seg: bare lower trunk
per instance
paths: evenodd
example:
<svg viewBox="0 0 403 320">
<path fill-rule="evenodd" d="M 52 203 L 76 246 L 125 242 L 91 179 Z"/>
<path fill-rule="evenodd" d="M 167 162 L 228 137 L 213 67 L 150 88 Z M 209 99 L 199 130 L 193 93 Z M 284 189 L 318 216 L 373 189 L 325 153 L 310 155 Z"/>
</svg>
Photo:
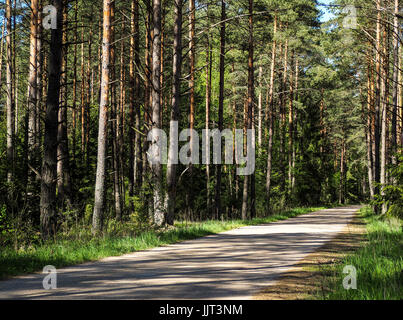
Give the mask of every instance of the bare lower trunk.
<svg viewBox="0 0 403 320">
<path fill-rule="evenodd" d="M 290 75 L 290 84 L 289 89 L 290 87 L 289 98 L 289 130 L 288 153 L 288 193 L 289 197 L 292 196 L 293 188 L 293 147 L 294 147 L 293 142 L 294 120 L 294 102 L 293 104 L 294 96 L 293 70 L 292 69 L 294 57 L 294 53 L 292 51 L 291 63 L 290 61 L 291 66 Z"/>
<path fill-rule="evenodd" d="M 189 119 L 189 129 L 193 130 L 195 126 L 195 109 L 196 105 L 195 100 L 195 39 L 195 0 L 189 0 L 189 62 L 190 72 L 189 87 L 190 93 L 189 98 L 190 102 Z M 193 196 L 194 198 L 192 187 L 188 188 L 186 193 L 187 203 L 187 210 L 189 219 L 193 219 Z M 188 172 L 189 176 L 190 186 L 194 185 L 193 184 L 193 163 L 190 163 Z M 190 137 L 190 153 L 193 154 L 193 143 L 194 139 L 192 131 Z"/>
<path fill-rule="evenodd" d="M 345 202 L 345 142 L 343 138 L 341 149 L 340 168 L 340 174 L 339 193 L 339 204 L 344 204 Z"/>
<path fill-rule="evenodd" d="M 392 162 L 395 166 L 397 162 L 396 156 L 397 148 L 397 126 L 398 104 L 398 88 L 399 84 L 398 80 L 399 68 L 399 23 L 398 19 L 399 7 L 399 0 L 394 0 L 395 12 L 393 33 L 393 85 L 392 100 L 393 104 L 391 134 L 391 140 Z"/>
<path fill-rule="evenodd" d="M 115 30 L 115 1 L 113 1 L 111 5 L 111 46 L 110 67 L 111 85 L 110 83 L 111 91 L 111 120 L 112 148 L 113 181 L 114 201 L 115 216 L 117 220 L 121 220 L 122 214 L 122 203 L 121 199 L 120 178 L 120 157 L 118 145 L 118 133 L 119 129 L 118 112 L 117 89 L 116 81 L 116 69 L 115 65 L 116 61 Z"/>
<path fill-rule="evenodd" d="M 13 79 L 14 69 L 13 71 L 12 54 L 12 45 L 11 36 L 12 32 L 11 23 L 11 12 L 12 6 L 10 0 L 7 0 L 6 5 L 7 34 L 6 41 L 7 48 L 6 75 L 7 99 L 6 98 L 7 120 L 7 160 L 9 166 L 7 172 L 7 182 L 12 184 L 14 177 L 13 179 L 14 153 L 14 140 L 15 126 L 14 122 L 15 112 L 14 108 Z"/>
<path fill-rule="evenodd" d="M 388 147 L 388 117 L 387 119 L 388 114 L 387 110 L 388 106 L 388 101 L 389 93 L 388 88 L 389 66 L 389 56 L 387 51 L 388 44 L 386 39 L 388 38 L 386 27 L 383 34 L 383 54 L 381 73 L 381 92 L 380 90 L 381 98 L 381 150 L 380 171 L 381 194 L 383 198 L 385 195 L 385 189 L 387 182 L 387 167 Z M 382 214 L 386 214 L 387 210 L 387 205 L 385 201 L 382 206 Z"/>
<path fill-rule="evenodd" d="M 377 13 L 376 42 L 376 80 L 375 105 L 375 109 L 374 142 L 374 154 L 375 184 L 375 194 L 379 194 L 379 187 L 381 174 L 380 169 L 380 136 L 381 130 L 380 126 L 381 110 L 381 65 L 382 61 L 381 56 L 381 0 L 376 0 L 377 8 Z M 375 208 L 375 212 L 379 213 L 379 208 Z"/>
<path fill-rule="evenodd" d="M 211 91 L 212 69 L 212 53 L 210 41 L 210 33 L 208 33 L 207 36 L 206 60 L 206 106 L 205 117 L 206 115 L 205 122 L 205 129 L 209 131 L 210 125 L 210 120 L 211 98 Z M 207 206 L 206 210 L 208 216 L 211 211 L 211 206 L 210 183 L 210 165 L 208 162 L 206 165 L 206 180 L 207 200 L 206 204 Z M 209 25 L 209 15 L 208 4 L 207 6 L 207 13 L 208 27 Z M 206 151 L 209 143 L 206 138 Z"/>
<path fill-rule="evenodd" d="M 225 4 L 224 0 L 221 0 L 221 19 L 220 42 L 221 40 L 220 49 L 220 73 L 219 96 L 218 121 L 218 126 L 221 133 L 223 129 L 224 96 L 225 76 L 225 24 L 224 22 L 226 18 Z M 221 201 L 221 190 L 222 168 L 221 164 L 216 164 L 216 178 L 215 201 L 215 215 L 216 219 L 221 218 L 222 214 Z"/>
<path fill-rule="evenodd" d="M 249 46 L 248 69 L 248 90 L 247 113 L 246 128 L 249 130 L 253 128 L 253 110 L 254 106 L 253 102 L 254 98 L 254 57 L 253 18 L 253 0 L 249 0 Z M 250 217 L 255 217 L 255 203 L 254 184 L 255 180 L 254 178 L 254 174 L 251 176 L 245 176 L 244 186 L 243 193 L 242 216 L 244 220 L 248 218 L 248 197 L 249 187 L 251 184 L 250 207 Z M 255 141 L 251 142 L 254 143 Z"/>
<path fill-rule="evenodd" d="M 267 162 L 266 185 L 266 210 L 270 211 L 271 183 L 272 163 L 273 135 L 274 133 L 274 82 L 275 76 L 276 54 L 277 44 L 274 38 L 272 46 L 272 56 L 270 72 L 270 84 L 269 91 L 268 102 L 266 106 L 266 122 L 268 126 L 268 155 Z M 277 16 L 275 16 L 274 25 L 274 37 L 276 36 L 277 28 Z"/>
<path fill-rule="evenodd" d="M 263 86 L 262 81 L 263 71 L 263 67 L 261 66 L 259 66 L 259 88 L 258 107 L 258 142 L 259 146 L 262 146 L 262 112 L 263 106 L 262 108 L 263 100 Z"/>
<path fill-rule="evenodd" d="M 38 52 L 37 48 L 38 14 L 38 0 L 32 0 L 31 5 L 32 13 L 31 11 L 30 34 L 30 60 L 28 80 L 28 150 L 27 154 L 28 158 L 28 162 L 30 165 L 35 167 L 36 148 L 37 136 L 36 128 L 37 116 L 36 100 L 37 96 L 36 92 L 37 88 L 37 65 L 38 61 L 37 60 Z M 31 173 L 29 181 L 31 182 L 33 178 Z"/>
<path fill-rule="evenodd" d="M 40 216 L 40 224 L 42 237 L 46 239 L 55 234 L 56 230 L 57 217 L 56 206 L 56 192 L 57 170 L 57 141 L 58 115 L 60 91 L 61 64 L 62 44 L 62 28 L 52 29 L 51 36 L 49 70 L 49 83 L 47 97 L 47 108 L 45 118 L 44 151 L 42 169 L 41 185 Z M 57 25 L 61 27 L 62 23 L 63 4 L 62 0 L 54 0 L 53 3 L 57 10 Z"/>
<path fill-rule="evenodd" d="M 67 87 L 68 83 L 67 64 L 68 45 L 67 32 L 67 4 L 64 5 L 63 20 L 63 33 L 62 40 L 63 44 L 62 51 L 61 88 L 60 105 L 58 115 L 58 142 L 57 155 L 58 159 L 57 168 L 58 183 L 57 184 L 59 203 L 62 209 L 64 205 L 65 200 L 68 208 L 72 208 L 71 189 L 70 166 L 68 146 L 67 122 L 68 94 Z"/>
<path fill-rule="evenodd" d="M 160 107 L 161 109 L 160 100 L 160 95 L 161 91 L 160 82 L 161 60 L 161 4 L 160 0 L 153 0 L 153 17 L 154 27 L 153 50 L 152 73 L 152 123 L 153 129 L 160 129 Z M 153 200 L 154 212 L 154 222 L 157 226 L 161 226 L 164 222 L 164 220 L 162 186 L 162 163 L 156 163 L 152 165 L 152 177 L 154 186 L 153 194 L 154 202 Z M 162 151 L 158 147 L 158 156 Z M 158 142 L 155 140 L 150 143 L 154 144 Z"/>
<path fill-rule="evenodd" d="M 99 112 L 98 146 L 97 167 L 95 191 L 95 199 L 92 232 L 95 234 L 102 230 L 103 217 L 104 213 L 105 189 L 105 176 L 106 154 L 107 132 L 107 117 L 109 102 L 109 86 L 110 56 L 111 22 L 110 12 L 112 0 L 103 0 L 103 35 L 102 58 L 101 98 Z"/>
<path fill-rule="evenodd" d="M 367 85 L 367 126 L 366 131 L 367 153 L 368 179 L 370 196 L 371 200 L 373 200 L 375 195 L 374 190 L 373 179 L 374 181 L 373 172 L 373 164 L 374 160 L 373 157 L 372 120 L 372 110 L 373 106 L 372 105 L 373 101 L 372 96 L 372 66 L 370 62 L 372 57 L 368 56 Z"/>
<path fill-rule="evenodd" d="M 171 126 L 170 131 L 170 137 L 173 138 L 173 133 L 175 129 L 175 125 L 173 122 L 179 121 L 180 92 L 181 82 L 182 56 L 182 40 L 181 36 L 182 32 L 182 14 L 183 0 L 175 0 L 175 17 L 174 38 L 173 61 L 173 75 L 172 98 Z M 170 140 L 168 157 L 167 178 L 168 195 L 167 202 L 167 216 L 166 221 L 169 225 L 173 225 L 175 216 L 176 192 L 176 182 L 177 166 L 176 159 L 178 154 L 178 150 L 175 147 L 173 140 Z"/>
</svg>

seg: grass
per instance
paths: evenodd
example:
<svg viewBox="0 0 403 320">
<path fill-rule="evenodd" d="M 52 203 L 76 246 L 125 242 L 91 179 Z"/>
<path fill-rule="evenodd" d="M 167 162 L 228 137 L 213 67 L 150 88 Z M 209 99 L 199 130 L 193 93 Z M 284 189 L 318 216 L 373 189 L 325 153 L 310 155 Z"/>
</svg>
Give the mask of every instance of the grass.
<svg viewBox="0 0 403 320">
<path fill-rule="evenodd" d="M 325 295 L 321 294 L 316 297 L 320 299 L 337 300 L 399 300 L 403 299 L 403 243 L 402 220 L 394 217 L 384 217 L 376 216 L 370 208 L 367 207 L 362 209 L 360 213 L 366 224 L 366 230 L 365 241 L 359 249 L 338 262 L 322 269 L 324 280 L 323 284 L 327 289 Z M 343 278 L 348 275 L 343 274 L 343 268 L 348 265 L 353 265 L 357 271 L 357 289 L 345 290 L 342 284 Z"/>
<path fill-rule="evenodd" d="M 135 236 L 109 236 L 89 238 L 83 239 L 71 237 L 66 237 L 47 242 L 39 245 L 35 245 L 17 250 L 11 247 L 1 248 L 0 255 L 0 279 L 5 279 L 14 276 L 40 271 L 47 265 L 52 265 L 59 268 L 91 261 L 95 261 L 110 256 L 118 256 L 124 254 L 153 248 L 222 232 L 246 226 L 263 224 L 291 218 L 299 215 L 324 209 L 323 207 L 297 208 L 265 218 L 258 218 L 246 221 L 239 220 L 223 221 L 210 221 L 195 223 L 176 223 L 174 228 L 157 231 L 149 231 L 143 232 Z"/>
</svg>

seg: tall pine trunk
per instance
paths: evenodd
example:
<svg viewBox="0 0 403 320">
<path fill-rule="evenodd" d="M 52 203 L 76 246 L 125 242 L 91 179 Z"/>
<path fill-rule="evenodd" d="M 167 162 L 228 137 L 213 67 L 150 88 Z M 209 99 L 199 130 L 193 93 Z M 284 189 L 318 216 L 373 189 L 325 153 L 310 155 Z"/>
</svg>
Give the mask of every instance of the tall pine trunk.
<svg viewBox="0 0 403 320">
<path fill-rule="evenodd" d="M 152 74 L 152 129 L 161 129 L 160 126 L 160 107 L 161 109 L 160 100 L 161 89 L 160 84 L 161 60 L 161 0 L 153 0 L 153 22 L 154 26 L 153 49 Z M 164 222 L 163 200 L 162 187 L 162 163 L 154 163 L 152 166 L 152 178 L 154 190 L 153 191 L 154 222 L 157 226 L 161 226 Z M 161 154 L 162 150 L 157 147 L 156 149 L 159 157 Z M 158 145 L 158 141 L 153 138 L 152 144 Z"/>
<path fill-rule="evenodd" d="M 68 39 L 67 35 L 68 29 L 68 25 L 67 0 L 62 0 L 64 1 L 62 17 L 63 21 L 62 50 L 61 80 L 60 95 L 60 104 L 58 114 L 58 140 L 57 155 L 58 159 L 57 168 L 58 183 L 57 184 L 59 203 L 62 209 L 64 206 L 64 202 L 66 202 L 68 208 L 72 208 L 71 189 L 71 179 L 69 155 L 67 126 L 68 92 L 68 71 L 67 67 L 68 61 Z"/>
<path fill-rule="evenodd" d="M 254 106 L 253 102 L 254 98 L 254 56 L 253 21 L 253 0 L 249 0 L 249 41 L 248 69 L 248 85 L 247 108 L 245 126 L 248 130 L 251 130 L 253 126 L 253 110 Z M 255 209 L 254 180 L 254 173 L 250 176 L 245 176 L 244 183 L 243 192 L 242 215 L 242 219 L 244 220 L 248 219 L 248 210 L 249 188 L 251 189 L 250 202 L 250 217 L 254 217 L 255 213 Z M 256 143 L 253 140 L 252 143 Z"/>
<path fill-rule="evenodd" d="M 224 0 L 221 0 L 221 19 L 220 42 L 220 72 L 219 95 L 218 122 L 218 127 L 221 133 L 223 129 L 224 96 L 225 76 L 225 35 L 226 31 L 225 28 L 226 10 L 225 8 L 226 4 Z M 216 178 L 215 201 L 215 218 L 221 218 L 222 214 L 221 201 L 221 189 L 222 169 L 222 165 L 217 163 L 216 168 Z"/>
<path fill-rule="evenodd" d="M 376 37 L 375 49 L 376 51 L 376 80 L 375 103 L 375 108 L 374 141 L 374 153 L 375 185 L 375 194 L 378 195 L 379 193 L 379 187 L 381 175 L 380 164 L 380 138 L 381 130 L 380 126 L 381 122 L 381 81 L 381 62 L 382 64 L 381 53 L 381 0 L 376 0 L 377 10 Z M 379 208 L 375 207 L 375 211 L 379 214 Z"/>
<path fill-rule="evenodd" d="M 12 33 L 11 12 L 12 7 L 11 0 L 7 0 L 6 5 L 7 36 L 6 39 L 7 52 L 6 71 L 6 77 L 7 97 L 6 101 L 7 119 L 7 159 L 9 166 L 7 172 L 7 183 L 13 183 L 14 151 L 14 146 L 15 124 L 14 119 L 15 115 L 14 104 L 13 79 L 14 69 L 13 71 L 12 52 Z M 11 197 L 11 191 L 10 194 Z"/>
<path fill-rule="evenodd" d="M 266 185 L 266 210 L 270 211 L 271 186 L 272 164 L 273 139 L 274 131 L 274 81 L 275 77 L 276 55 L 277 43 L 275 39 L 277 31 L 277 16 L 275 16 L 274 21 L 273 37 L 272 52 L 272 57 L 270 71 L 270 78 L 268 103 L 266 107 L 266 121 L 268 128 L 268 149 L 267 162 Z"/>
<path fill-rule="evenodd" d="M 182 57 L 182 14 L 183 0 L 175 0 L 175 7 L 174 12 L 175 18 L 173 56 L 173 75 L 172 98 L 171 123 L 170 126 L 170 138 L 172 139 L 175 129 L 175 122 L 179 121 L 180 108 L 180 103 L 181 91 L 180 93 L 181 83 Z M 175 216 L 176 192 L 177 159 L 178 151 L 175 147 L 175 142 L 171 140 L 170 141 L 168 156 L 167 179 L 168 196 L 167 203 L 167 216 L 166 221 L 168 225 L 173 225 Z"/>
<path fill-rule="evenodd" d="M 109 99 L 110 65 L 111 20 L 111 5 L 114 0 L 103 0 L 103 28 L 102 65 L 101 88 L 99 115 L 98 142 L 97 169 L 95 191 L 95 200 L 93 218 L 92 232 L 95 234 L 102 230 L 104 212 L 105 192 L 106 145 L 107 143 L 107 130 Z"/>
<path fill-rule="evenodd" d="M 40 217 L 40 225 L 42 237 L 45 239 L 55 234 L 56 230 L 57 216 L 56 192 L 57 172 L 57 145 L 58 115 L 60 92 L 60 85 L 62 58 L 62 14 L 64 4 L 62 0 L 54 0 L 53 3 L 57 10 L 57 28 L 51 31 L 50 55 L 49 64 L 49 80 L 47 96 L 47 107 L 45 117 L 44 148 L 41 182 Z"/>
<path fill-rule="evenodd" d="M 189 119 L 189 129 L 192 130 L 195 128 L 195 106 L 196 108 L 195 99 L 195 9 L 195 0 L 189 0 L 189 64 L 190 70 L 189 89 L 190 93 L 189 98 L 190 102 Z M 190 186 L 187 191 L 186 198 L 187 196 L 187 207 L 188 215 L 189 219 L 193 220 L 193 191 L 192 187 L 193 183 L 193 163 L 189 163 L 189 176 Z M 191 132 L 190 137 L 190 153 L 193 154 L 193 143 L 194 139 L 193 132 Z"/>
</svg>

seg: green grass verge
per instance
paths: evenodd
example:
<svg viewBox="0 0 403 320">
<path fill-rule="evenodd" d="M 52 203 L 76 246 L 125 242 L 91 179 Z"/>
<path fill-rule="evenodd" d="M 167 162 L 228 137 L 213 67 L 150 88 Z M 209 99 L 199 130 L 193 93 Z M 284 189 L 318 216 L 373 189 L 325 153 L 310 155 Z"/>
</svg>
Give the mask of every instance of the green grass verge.
<svg viewBox="0 0 403 320">
<path fill-rule="evenodd" d="M 326 267 L 321 271 L 325 277 L 323 285 L 330 289 L 325 295 L 321 294 L 316 297 L 320 299 L 339 300 L 399 300 L 403 299 L 403 243 L 402 220 L 394 217 L 384 217 L 376 216 L 370 208 L 362 208 L 360 213 L 366 224 L 367 233 L 365 241 L 362 247 L 352 254 L 347 256 L 340 261 L 330 266 Z M 343 268 L 348 265 L 353 265 L 357 271 L 357 289 L 345 290 L 342 284 L 343 280 L 347 275 L 343 273 Z"/>
<path fill-rule="evenodd" d="M 13 247 L 0 248 L 0 279 L 5 279 L 13 276 L 40 271 L 47 265 L 52 265 L 58 268 L 82 263 L 90 261 L 94 261 L 111 256 L 118 256 L 124 254 L 166 245 L 197 238 L 230 230 L 246 226 L 263 224 L 295 217 L 299 215 L 324 209 L 324 207 L 298 208 L 265 218 L 258 218 L 246 221 L 239 220 L 225 221 L 211 221 L 196 223 L 176 223 L 175 227 L 168 230 L 143 232 L 134 237 L 128 236 L 124 237 L 110 236 L 98 237 L 83 239 L 58 239 L 44 243 L 40 245 L 36 245 L 16 251 Z"/>
</svg>

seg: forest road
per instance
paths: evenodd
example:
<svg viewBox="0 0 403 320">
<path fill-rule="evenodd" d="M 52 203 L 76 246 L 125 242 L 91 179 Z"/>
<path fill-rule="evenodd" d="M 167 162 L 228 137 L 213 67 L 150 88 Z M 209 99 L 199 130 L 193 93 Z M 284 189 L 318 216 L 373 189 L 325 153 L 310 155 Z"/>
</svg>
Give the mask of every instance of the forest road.
<svg viewBox="0 0 403 320">
<path fill-rule="evenodd" d="M 43 281 L 46 275 L 39 273 L 20 277 L 0 282 L 0 299 L 152 299 L 201 299 L 212 300 L 231 299 L 235 300 L 250 299 L 262 289 L 275 283 L 279 276 L 305 257 L 319 248 L 339 233 L 343 231 L 360 207 L 352 206 L 318 211 L 287 220 L 263 225 L 246 227 L 181 243 L 116 257 L 111 257 L 98 261 L 60 269 L 57 270 L 57 289 L 47 290 L 43 289 Z"/>
</svg>

